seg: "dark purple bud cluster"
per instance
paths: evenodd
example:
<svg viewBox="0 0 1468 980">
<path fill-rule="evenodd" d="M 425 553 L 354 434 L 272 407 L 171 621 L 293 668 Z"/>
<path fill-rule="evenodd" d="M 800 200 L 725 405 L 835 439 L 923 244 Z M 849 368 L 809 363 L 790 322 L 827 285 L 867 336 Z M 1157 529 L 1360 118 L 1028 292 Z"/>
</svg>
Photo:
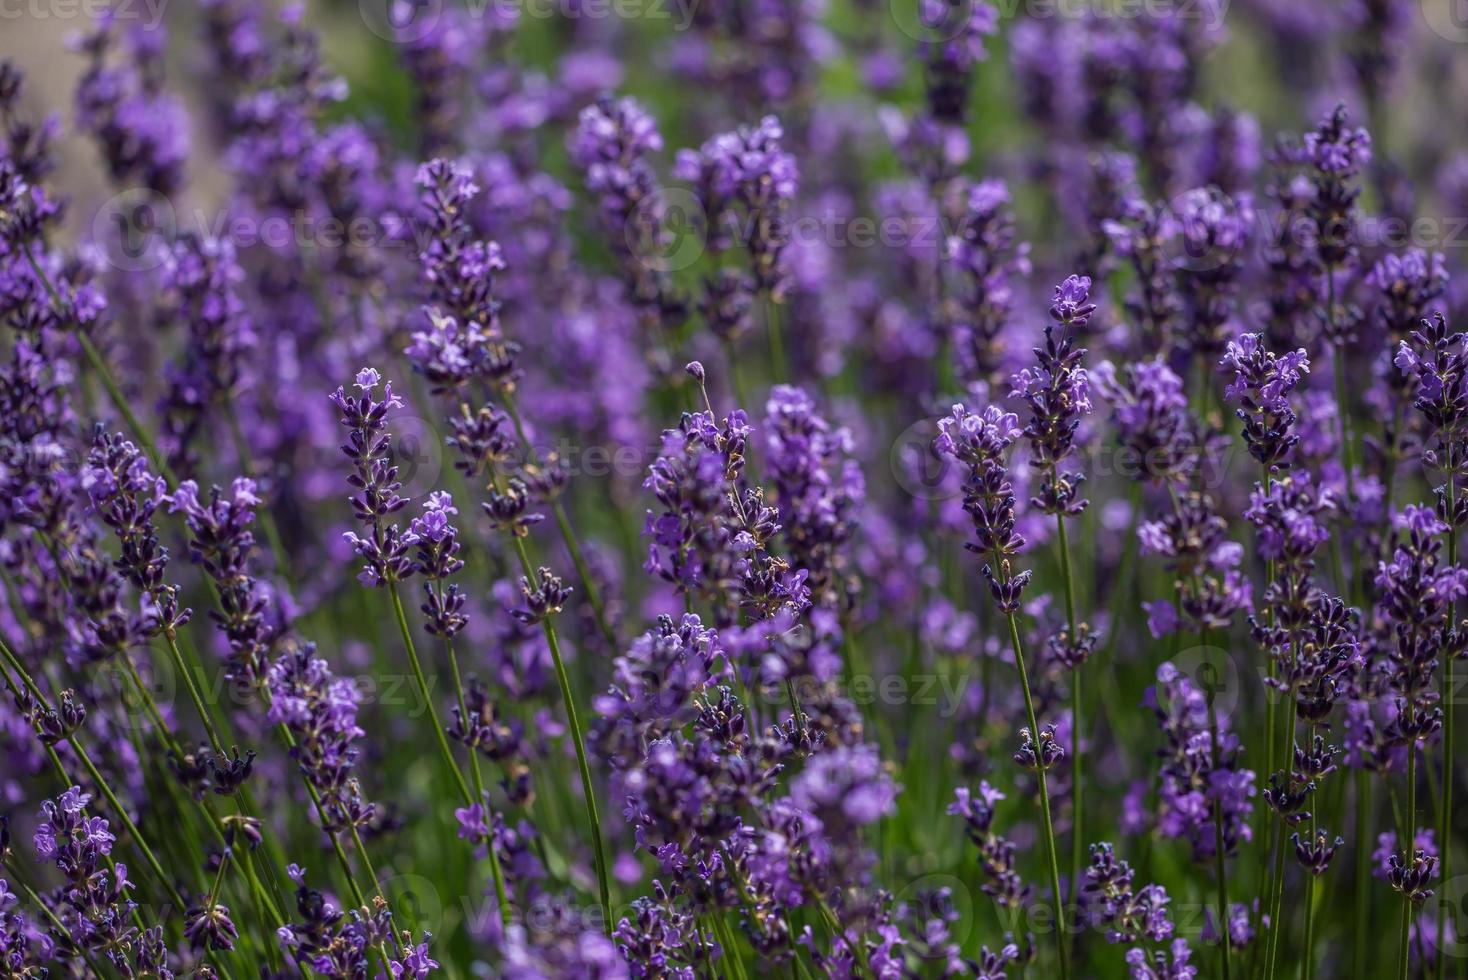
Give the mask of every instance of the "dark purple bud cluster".
<svg viewBox="0 0 1468 980">
<path fill-rule="evenodd" d="M 1044 346 L 1032 349 L 1039 364 L 1011 377 L 1011 397 L 1024 401 L 1031 414 L 1023 433 L 1030 446 L 1033 465 L 1044 471 L 1038 494 L 1030 503 L 1045 514 L 1078 515 L 1088 504 L 1078 493 L 1085 474 L 1061 472 L 1060 468 L 1073 451 L 1077 431 L 1083 418 L 1091 412 L 1089 377 L 1081 362 L 1086 350 L 1076 347 L 1076 335 L 1096 309 L 1089 301 L 1090 279 L 1073 275 L 1056 288 L 1050 314 L 1061 331 L 1057 341 L 1054 326 L 1046 326 Z"/>
<path fill-rule="evenodd" d="M 1273 469 L 1286 465 L 1290 451 L 1299 440 L 1295 427 L 1297 417 L 1290 404 L 1290 396 L 1310 371 L 1309 360 L 1303 348 L 1279 356 L 1266 349 L 1263 334 L 1244 334 L 1238 340 L 1227 343 L 1220 365 L 1234 372 L 1234 378 L 1225 389 L 1226 399 L 1240 403 L 1235 415 L 1244 423 L 1244 437 L 1251 453 L 1260 463 Z"/>
<path fill-rule="evenodd" d="M 229 649 L 227 676 L 255 688 L 263 683 L 272 649 L 283 628 L 266 587 L 255 581 L 250 572 L 250 561 L 255 542 L 252 528 L 260 502 L 253 481 L 237 477 L 227 494 L 218 487 L 212 488 L 207 503 L 200 501 L 198 487 L 191 481 L 183 481 L 168 499 L 170 513 L 181 513 L 190 534 L 189 549 L 193 561 L 204 569 L 219 595 L 218 609 L 209 614 L 227 638 Z"/>
<path fill-rule="evenodd" d="M 1164 735 L 1157 817 L 1158 829 L 1164 836 L 1189 840 L 1196 861 L 1212 861 L 1216 852 L 1215 830 L 1220 828 L 1226 855 L 1254 837 L 1250 821 L 1256 789 L 1254 772 L 1241 766 L 1241 741 L 1210 708 L 1208 695 L 1169 661 L 1157 669 L 1157 685 L 1148 692 L 1146 701 Z M 1221 827 L 1216 828 L 1213 815 L 1216 808 L 1221 816 Z"/>
<path fill-rule="evenodd" d="M 795 157 L 783 148 L 784 129 L 774 116 L 765 116 L 758 125 L 721 134 L 705 142 L 697 151 L 688 149 L 678 152 L 673 175 L 692 184 L 704 212 L 711 249 L 718 253 L 740 244 L 746 251 L 756 292 L 781 302 L 788 287 L 788 274 L 781 256 L 789 240 L 788 211 L 798 186 L 798 169 Z"/>
<path fill-rule="evenodd" d="M 366 367 L 357 373 L 355 385 L 360 394 L 348 395 L 340 386 L 330 398 L 341 412 L 340 424 L 348 430 L 348 440 L 340 449 L 353 464 L 355 470 L 348 480 L 355 493 L 349 498 L 355 517 L 365 526 L 367 537 L 348 530 L 342 535 L 365 562 L 358 577 L 365 585 L 379 587 L 408 578 L 414 573 L 414 565 L 408 551 L 414 543 L 390 517 L 407 504 L 398 492 L 401 488 L 391 450 L 391 436 L 387 421 L 388 412 L 402 407 L 403 401 L 394 395 L 391 381 L 382 384 L 378 371 Z M 380 383 L 383 389 L 380 400 L 375 394 Z"/>
<path fill-rule="evenodd" d="M 998 384 L 1005 349 L 1003 337 L 1014 313 L 1016 283 L 1031 272 L 1028 244 L 1018 240 L 1008 187 L 1000 180 L 986 180 L 969 187 L 965 207 L 957 232 L 946 241 L 948 264 L 956 274 L 956 295 L 951 297 L 949 309 L 942 310 L 964 378 Z"/>
<path fill-rule="evenodd" d="M 1135 889 L 1133 883 L 1135 873 L 1127 861 L 1118 859 L 1110 842 L 1090 845 L 1090 861 L 1081 890 L 1084 912 L 1092 924 L 1105 929 L 1108 943 L 1134 943 L 1141 939 L 1160 944 L 1172 938 L 1175 927 L 1168 910 L 1170 898 L 1161 885 L 1151 884 Z"/>
</svg>

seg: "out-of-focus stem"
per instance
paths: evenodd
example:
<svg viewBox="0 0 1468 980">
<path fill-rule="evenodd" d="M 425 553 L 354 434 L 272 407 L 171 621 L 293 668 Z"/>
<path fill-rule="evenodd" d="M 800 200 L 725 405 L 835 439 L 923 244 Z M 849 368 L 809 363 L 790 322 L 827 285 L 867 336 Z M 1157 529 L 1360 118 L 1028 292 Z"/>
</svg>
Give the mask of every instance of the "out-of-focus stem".
<svg viewBox="0 0 1468 980">
<path fill-rule="evenodd" d="M 557 498 L 550 503 L 557 525 L 599 628 L 609 646 L 609 651 L 616 652 L 619 646 L 619 641 L 607 618 L 600 592 L 591 574 L 582 549 L 561 501 Z M 501 389 L 500 393 L 506 412 L 510 416 L 520 442 L 533 457 L 534 451 L 528 438 L 513 392 L 507 389 Z"/>
<path fill-rule="evenodd" d="M 604 932 L 611 933 L 610 894 L 607 866 L 596 798 L 578 714 L 561 651 L 557 632 L 548 614 L 540 622 L 550 651 L 578 762 L 589 831 L 593 845 Z M 535 573 L 523 537 L 512 533 L 511 537 L 525 575 L 529 580 Z M 505 493 L 507 489 L 506 477 L 494 468 L 493 479 L 498 492 Z"/>
<path fill-rule="evenodd" d="M 1063 980 L 1068 980 L 1070 973 L 1069 967 L 1068 944 L 1065 938 L 1065 925 L 1063 917 L 1063 900 L 1060 884 L 1058 861 L 1046 775 L 1040 757 L 1040 732 L 1024 660 L 1016 615 L 1011 611 L 1007 616 L 1011 642 L 1026 710 L 1026 716 L 1035 746 L 1037 766 L 1035 770 L 1038 780 L 1044 833 L 1053 899 L 1053 907 L 1060 975 Z"/>
</svg>

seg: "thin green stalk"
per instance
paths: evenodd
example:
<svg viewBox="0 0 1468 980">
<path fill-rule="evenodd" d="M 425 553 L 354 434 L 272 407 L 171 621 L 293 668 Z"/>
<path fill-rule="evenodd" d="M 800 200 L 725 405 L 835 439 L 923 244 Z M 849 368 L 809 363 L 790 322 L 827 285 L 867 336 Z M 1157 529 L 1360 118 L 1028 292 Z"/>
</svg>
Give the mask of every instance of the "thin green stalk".
<svg viewBox="0 0 1468 980">
<path fill-rule="evenodd" d="M 193 676 L 180 651 L 173 630 L 165 630 L 164 635 L 167 647 L 173 660 L 175 668 L 183 678 L 189 694 L 209 738 L 214 751 L 221 755 L 225 755 L 225 747 L 214 725 L 211 714 L 207 708 Z"/>
<path fill-rule="evenodd" d="M 400 633 L 420 695 L 423 699 L 442 757 L 467 805 L 476 802 L 454 757 L 438 715 L 426 677 L 419 659 L 397 586 L 397 581 L 389 577 L 388 586 L 394 613 Z"/>
<path fill-rule="evenodd" d="M 1081 754 L 1082 734 L 1082 664 L 1078 663 L 1070 672 L 1070 694 L 1072 741 L 1071 752 L 1072 804 L 1072 836 L 1069 905 L 1076 906 L 1081 875 L 1083 845 L 1083 774 Z M 1069 639 L 1073 644 L 1078 642 L 1077 623 L 1073 578 L 1064 514 L 1056 512 L 1057 542 L 1062 573 Z"/>
<path fill-rule="evenodd" d="M 1456 712 L 1453 685 L 1453 658 L 1445 655 L 1441 666 L 1440 697 L 1444 714 L 1443 742 L 1442 799 L 1437 837 L 1440 854 L 1440 881 L 1451 881 L 1450 861 L 1454 781 L 1455 720 Z M 1436 979 L 1443 980 L 1447 956 L 1443 954 L 1445 933 L 1445 902 L 1438 901 L 1435 927 Z M 1451 445 L 1447 453 L 1447 511 L 1450 521 L 1454 518 L 1456 506 L 1456 486 L 1453 455 Z M 1458 559 L 1456 529 L 1450 524 L 1446 532 L 1447 560 L 1450 567 L 1456 567 Z"/>
<path fill-rule="evenodd" d="M 1314 912 L 1319 876 L 1307 868 L 1307 878 L 1305 910 L 1303 957 L 1304 980 L 1312 980 L 1314 968 L 1313 960 L 1314 938 Z M 1311 802 L 1307 841 L 1313 844 L 1317 831 L 1319 809 L 1324 805 L 1323 794 L 1317 789 Z M 1315 723 L 1311 722 L 1307 727 L 1307 744 L 1313 744 L 1317 729 Z"/>
<path fill-rule="evenodd" d="M 603 601 L 598 587 L 591 574 L 578 539 L 560 500 L 556 499 L 551 504 L 558 528 L 599 628 L 611 651 L 618 651 L 619 641 L 607 618 Z M 528 438 L 513 392 L 502 388 L 500 393 L 503 404 L 512 421 L 521 444 L 531 453 L 531 460 L 535 460 L 533 447 Z"/>
<path fill-rule="evenodd" d="M 1068 980 L 1070 974 L 1067 942 L 1064 935 L 1065 931 L 1056 845 L 1045 769 L 1038 765 L 1035 770 L 1038 780 L 1044 833 L 1053 899 L 1054 922 L 1056 931 L 1056 943 L 1061 980 Z M 1027 720 L 1038 752 L 1040 731 L 1024 660 L 1016 615 L 1011 611 L 1007 616 L 1011 642 L 1021 685 Z"/>
<path fill-rule="evenodd" d="M 184 754 L 181 746 L 166 725 L 155 700 L 147 689 L 133 662 L 124 655 L 127 673 L 136 695 L 142 702 L 159 739 L 167 750 L 180 757 Z M 246 860 L 240 863 L 240 871 L 246 875 L 256 900 L 269 911 L 276 926 L 288 924 L 272 897 L 264 893 L 255 872 L 250 850 L 245 851 Z M 223 845 L 227 844 L 224 824 L 207 797 L 199 803 L 219 843 Z M 267 951 L 274 950 L 275 943 L 266 943 Z"/>
<path fill-rule="evenodd" d="M 779 304 L 767 294 L 765 303 L 771 367 L 771 379 L 773 384 L 783 383 L 788 377 L 788 368 L 783 340 Z"/>
<path fill-rule="evenodd" d="M 1417 753 L 1416 738 L 1408 740 L 1407 777 L 1407 802 L 1405 818 L 1406 826 L 1405 834 L 1403 838 L 1405 851 L 1408 861 L 1412 859 L 1414 850 L 1416 826 L 1415 821 L 1416 797 L 1416 757 Z M 1412 901 L 1404 893 L 1400 929 L 1399 980 L 1409 980 L 1410 949 L 1410 925 L 1413 906 Z"/>
<path fill-rule="evenodd" d="M 556 631 L 550 615 L 541 618 L 541 626 L 551 653 L 557 680 L 568 721 L 568 727 L 577 757 L 589 831 L 593 845 L 604 931 L 609 935 L 612 929 L 608 872 L 595 792 L 580 722 Z M 523 536 L 510 534 L 527 580 L 535 574 Z M 492 473 L 497 491 L 503 493 L 507 490 L 504 476 L 497 469 Z"/>
<path fill-rule="evenodd" d="M 69 739 L 73 752 L 115 813 L 116 817 L 131 836 L 136 847 L 150 870 L 167 891 L 177 907 L 186 907 L 181 895 L 169 878 L 143 836 L 115 795 L 109 784 L 97 768 L 83 745 L 77 740 Z M 0 655 L 18 676 L 32 697 L 43 706 L 47 703 L 43 694 L 8 645 L 0 640 Z"/>
<path fill-rule="evenodd" d="M 1274 871 L 1272 878 L 1274 891 L 1271 900 L 1269 946 L 1266 962 L 1266 977 L 1272 979 L 1275 975 L 1281 936 L 1283 932 L 1281 917 L 1284 888 L 1284 862 L 1285 840 L 1284 828 L 1280 827 L 1275 835 L 1276 845 Z M 1297 714 L 1297 703 L 1293 690 L 1288 695 L 1289 701 L 1282 733 L 1283 757 L 1287 782 L 1293 783 L 1292 755 Z M 1293 663 L 1299 653 L 1292 644 L 1291 658 Z"/>
<path fill-rule="evenodd" d="M 1355 773 L 1356 812 L 1355 823 L 1355 928 L 1353 958 L 1356 976 L 1361 977 L 1367 976 L 1367 952 L 1368 906 L 1367 897 L 1370 881 L 1370 869 L 1368 843 L 1368 822 L 1369 818 L 1368 795 L 1368 773 L 1363 769 L 1357 769 Z"/>
<path fill-rule="evenodd" d="M 1313 955 L 1314 945 L 1315 906 L 1318 900 L 1318 893 L 1320 878 L 1312 872 L 1308 879 L 1305 913 L 1303 980 L 1314 980 L 1314 959 Z"/>
<path fill-rule="evenodd" d="M 1228 926 L 1229 916 L 1223 807 L 1220 799 L 1213 807 L 1214 814 L 1215 869 L 1218 905 L 1218 929 L 1220 937 L 1222 977 L 1226 980 L 1231 976 L 1231 938 Z M 1219 734 L 1214 685 L 1210 684 L 1206 693 L 1209 727 L 1211 760 L 1214 771 L 1219 769 Z M 1204 648 L 1208 647 L 1208 633 L 1205 629 L 1202 636 Z"/>
<path fill-rule="evenodd" d="M 492 839 L 487 842 L 487 850 L 491 866 L 492 876 L 503 924 L 509 927 L 511 918 L 503 872 L 494 843 Z M 450 638 L 445 637 L 444 641 L 461 718 L 466 726 L 469 716 L 462 677 L 454 645 Z M 487 823 L 492 828 L 494 819 L 484 787 L 477 747 L 470 745 L 468 751 L 476 801 L 484 807 Z"/>
</svg>

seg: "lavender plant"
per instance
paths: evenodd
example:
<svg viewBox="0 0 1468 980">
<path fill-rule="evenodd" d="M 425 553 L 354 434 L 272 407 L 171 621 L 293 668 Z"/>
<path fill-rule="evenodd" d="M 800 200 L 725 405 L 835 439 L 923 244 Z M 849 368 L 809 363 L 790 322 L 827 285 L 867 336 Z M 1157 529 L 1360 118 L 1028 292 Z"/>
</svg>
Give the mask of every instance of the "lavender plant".
<svg viewBox="0 0 1468 980">
<path fill-rule="evenodd" d="M 686 6 L 363 4 L 353 9 L 207 0 L 196 8 L 32 3 L 0 31 L 0 977 L 450 979 L 1193 978 L 1464 977 L 1461 681 L 1468 636 L 1459 534 L 1468 523 L 1468 337 L 1460 332 L 1466 265 L 1451 228 L 1468 202 L 1457 27 L 1429 3 L 1216 3 L 1051 9 L 987 3 L 772 0 Z"/>
</svg>

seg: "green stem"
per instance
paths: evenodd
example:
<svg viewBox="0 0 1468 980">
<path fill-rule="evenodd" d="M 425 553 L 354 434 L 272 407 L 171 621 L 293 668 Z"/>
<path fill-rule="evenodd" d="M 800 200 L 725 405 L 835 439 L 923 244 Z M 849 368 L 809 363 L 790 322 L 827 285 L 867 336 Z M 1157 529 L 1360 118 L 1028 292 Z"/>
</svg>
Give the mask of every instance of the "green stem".
<svg viewBox="0 0 1468 980">
<path fill-rule="evenodd" d="M 1305 911 L 1304 956 L 1303 972 L 1304 980 L 1313 980 L 1314 974 L 1314 959 L 1313 955 L 1314 941 L 1315 906 L 1318 898 L 1319 876 L 1312 872 L 1308 880 L 1307 895 Z"/>
<path fill-rule="evenodd" d="M 68 739 L 73 752 L 106 800 L 120 822 L 131 836 L 136 847 L 150 870 L 167 891 L 177 908 L 184 908 L 185 904 L 180 893 L 169 878 L 139 830 L 123 807 L 79 740 Z M 0 656 L 17 675 L 32 697 L 44 707 L 47 703 L 43 694 L 8 645 L 0 640 Z"/>
<path fill-rule="evenodd" d="M 1083 774 L 1081 754 L 1082 736 L 1082 664 L 1078 663 L 1071 671 L 1070 700 L 1072 715 L 1071 773 L 1072 783 L 1072 836 L 1069 905 L 1076 906 L 1081 875 L 1083 844 Z M 1064 513 L 1056 512 L 1058 549 L 1063 579 L 1065 603 L 1070 642 L 1078 643 L 1077 622 L 1073 578 Z"/>
<path fill-rule="evenodd" d="M 1229 928 L 1229 914 L 1223 807 L 1220 799 L 1213 805 L 1214 817 L 1215 869 L 1217 892 L 1222 977 L 1227 980 L 1231 972 L 1231 938 Z M 1219 766 L 1219 732 L 1215 699 L 1215 685 L 1210 683 L 1206 692 L 1212 766 L 1216 773 Z M 1208 633 L 1205 629 L 1202 636 L 1205 649 L 1209 646 Z"/>
<path fill-rule="evenodd" d="M 599 629 L 609 646 L 609 651 L 616 652 L 619 647 L 619 641 L 607 618 L 600 592 L 591 574 L 578 539 L 560 500 L 556 499 L 551 504 L 558 528 L 576 571 Z M 534 449 L 528 438 L 513 392 L 501 388 L 500 395 L 506 411 L 510 416 L 520 441 L 535 462 Z"/>
<path fill-rule="evenodd" d="M 1355 921 L 1354 954 L 1355 975 L 1359 977 L 1367 976 L 1367 951 L 1368 907 L 1367 896 L 1370 882 L 1368 832 L 1369 813 L 1368 800 L 1368 775 L 1365 769 L 1358 769 L 1355 774 L 1356 813 L 1355 822 Z"/>
<path fill-rule="evenodd" d="M 1416 758 L 1417 752 L 1416 739 L 1408 740 L 1407 777 L 1407 803 L 1405 817 L 1404 853 L 1409 862 L 1413 859 L 1416 827 L 1415 819 L 1416 801 Z M 1404 893 L 1400 929 L 1399 980 L 1408 980 L 1410 957 L 1410 926 L 1413 907 L 1412 901 Z"/>
<path fill-rule="evenodd" d="M 1038 780 L 1043 826 L 1053 899 L 1054 924 L 1056 931 L 1056 943 L 1061 980 L 1068 980 L 1070 973 L 1067 941 L 1064 936 L 1065 931 L 1057 854 L 1046 775 L 1038 757 L 1040 731 L 1024 660 L 1016 615 L 1011 611 L 1007 616 L 1011 641 L 1025 706 L 1027 719 L 1037 751 L 1037 765 L 1035 770 Z"/>
<path fill-rule="evenodd" d="M 394 613 L 420 695 L 423 699 L 441 755 L 455 782 L 466 805 L 471 805 L 476 802 L 454 757 L 438 715 L 428 683 L 412 637 L 395 579 L 389 578 L 388 587 Z"/>
<path fill-rule="evenodd" d="M 1452 816 L 1454 794 L 1455 700 L 1453 685 L 1453 658 L 1444 654 L 1441 670 L 1440 697 L 1444 712 L 1442 788 L 1442 802 L 1437 837 L 1440 854 L 1440 881 L 1446 882 L 1451 879 L 1450 863 Z M 1444 953 L 1445 923 L 1445 902 L 1438 901 L 1435 926 L 1436 978 L 1442 980 L 1445 974 L 1446 957 Z M 1447 513 L 1450 521 L 1454 519 L 1456 506 L 1456 486 L 1453 455 L 1451 445 L 1447 454 Z M 1458 559 L 1455 527 L 1450 524 L 1446 532 L 1447 560 L 1450 567 L 1456 567 Z"/>
<path fill-rule="evenodd" d="M 767 326 L 771 367 L 771 375 L 772 385 L 787 381 L 788 369 L 783 341 L 779 304 L 771 297 L 766 296 Z"/>
<path fill-rule="evenodd" d="M 608 871 L 595 792 L 580 722 L 556 631 L 551 616 L 547 615 L 540 621 L 551 655 L 578 763 L 589 832 L 592 840 L 604 930 L 609 936 L 612 928 Z M 523 572 L 529 580 L 535 573 L 523 536 L 511 533 Z M 496 469 L 492 475 L 499 493 L 507 491 L 505 477 Z"/>
<path fill-rule="evenodd" d="M 491 830 L 490 838 L 486 841 L 492 876 L 503 924 L 508 927 L 512 922 L 503 872 L 493 838 L 493 824 L 494 818 L 484 787 L 477 746 L 470 745 L 468 749 L 471 772 L 476 799 L 484 809 L 487 823 Z M 462 677 L 454 645 L 450 638 L 445 637 L 444 642 L 457 698 L 462 724 L 467 726 L 469 716 Z"/>
</svg>

